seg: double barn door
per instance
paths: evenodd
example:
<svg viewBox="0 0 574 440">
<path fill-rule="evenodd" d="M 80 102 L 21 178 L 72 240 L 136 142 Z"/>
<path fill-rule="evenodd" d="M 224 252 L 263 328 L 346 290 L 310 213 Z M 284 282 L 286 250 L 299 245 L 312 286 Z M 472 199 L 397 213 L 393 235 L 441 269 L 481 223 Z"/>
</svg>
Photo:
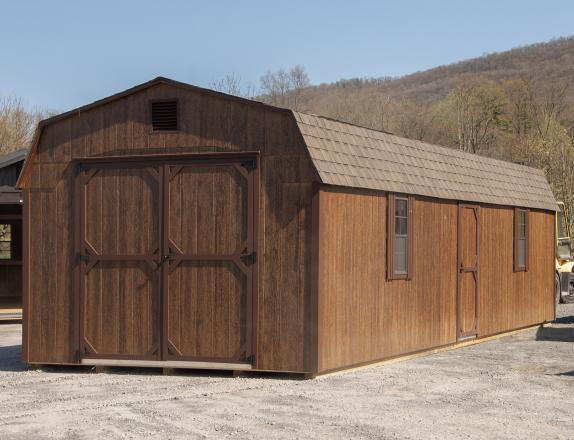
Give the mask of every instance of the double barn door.
<svg viewBox="0 0 574 440">
<path fill-rule="evenodd" d="M 255 225 L 257 172 L 255 157 L 196 157 L 187 159 L 87 160 L 78 164 L 76 226 L 77 276 L 79 327 L 79 358 L 236 362 L 251 363 L 253 354 L 252 331 L 253 297 L 256 263 Z"/>
</svg>

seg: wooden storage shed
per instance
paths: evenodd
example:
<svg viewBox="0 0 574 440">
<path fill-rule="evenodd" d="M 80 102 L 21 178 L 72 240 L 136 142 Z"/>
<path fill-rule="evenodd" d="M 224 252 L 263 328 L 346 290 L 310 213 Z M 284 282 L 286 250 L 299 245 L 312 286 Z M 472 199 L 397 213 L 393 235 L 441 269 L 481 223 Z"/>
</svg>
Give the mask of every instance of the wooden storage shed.
<svg viewBox="0 0 574 440">
<path fill-rule="evenodd" d="M 126 365 L 299 372 L 312 375 L 540 324 L 554 319 L 554 219 L 556 203 L 542 171 L 407 139 L 321 117 L 281 109 L 159 77 L 121 93 L 41 122 L 19 181 L 24 194 L 24 307 L 23 358 L 30 364 Z"/>
</svg>

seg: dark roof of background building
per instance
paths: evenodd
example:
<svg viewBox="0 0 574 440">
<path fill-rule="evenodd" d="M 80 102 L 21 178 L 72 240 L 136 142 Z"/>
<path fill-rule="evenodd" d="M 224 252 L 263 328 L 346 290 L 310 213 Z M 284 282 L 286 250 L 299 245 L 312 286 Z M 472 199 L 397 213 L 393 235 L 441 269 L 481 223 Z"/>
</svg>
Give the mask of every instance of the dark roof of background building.
<svg viewBox="0 0 574 440">
<path fill-rule="evenodd" d="M 28 149 L 24 148 L 0 156 L 0 168 L 6 167 L 18 162 L 23 161 L 26 159 L 28 153 Z"/>
</svg>

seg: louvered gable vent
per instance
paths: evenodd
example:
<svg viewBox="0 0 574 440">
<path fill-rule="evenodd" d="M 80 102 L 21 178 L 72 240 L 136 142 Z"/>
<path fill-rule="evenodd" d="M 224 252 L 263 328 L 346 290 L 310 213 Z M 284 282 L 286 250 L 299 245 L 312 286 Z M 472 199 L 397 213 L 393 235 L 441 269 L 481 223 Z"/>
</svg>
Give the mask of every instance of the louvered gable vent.
<svg viewBox="0 0 574 440">
<path fill-rule="evenodd" d="M 178 109 L 177 100 L 164 100 L 160 101 L 151 101 L 151 113 L 152 131 L 174 131 L 178 130 Z"/>
</svg>

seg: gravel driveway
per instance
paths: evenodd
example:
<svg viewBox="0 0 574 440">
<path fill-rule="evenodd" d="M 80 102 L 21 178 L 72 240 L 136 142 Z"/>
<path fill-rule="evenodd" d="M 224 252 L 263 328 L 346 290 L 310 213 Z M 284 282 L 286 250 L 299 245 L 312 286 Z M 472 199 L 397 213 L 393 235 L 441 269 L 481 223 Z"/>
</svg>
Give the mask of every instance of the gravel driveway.
<svg viewBox="0 0 574 440">
<path fill-rule="evenodd" d="M 20 361 L 20 325 L 0 325 L 0 439 L 119 439 L 248 438 L 348 438 L 435 439 L 468 438 L 545 439 L 574 438 L 574 305 L 560 306 L 560 317 L 554 327 L 530 331 L 461 349 L 444 352 L 403 362 L 305 381 L 282 376 L 247 378 L 233 378 L 225 374 L 188 374 L 180 376 L 163 376 L 156 370 L 117 370 L 112 373 L 95 374 L 86 369 L 52 368 L 41 371 L 28 371 Z"/>
</svg>

